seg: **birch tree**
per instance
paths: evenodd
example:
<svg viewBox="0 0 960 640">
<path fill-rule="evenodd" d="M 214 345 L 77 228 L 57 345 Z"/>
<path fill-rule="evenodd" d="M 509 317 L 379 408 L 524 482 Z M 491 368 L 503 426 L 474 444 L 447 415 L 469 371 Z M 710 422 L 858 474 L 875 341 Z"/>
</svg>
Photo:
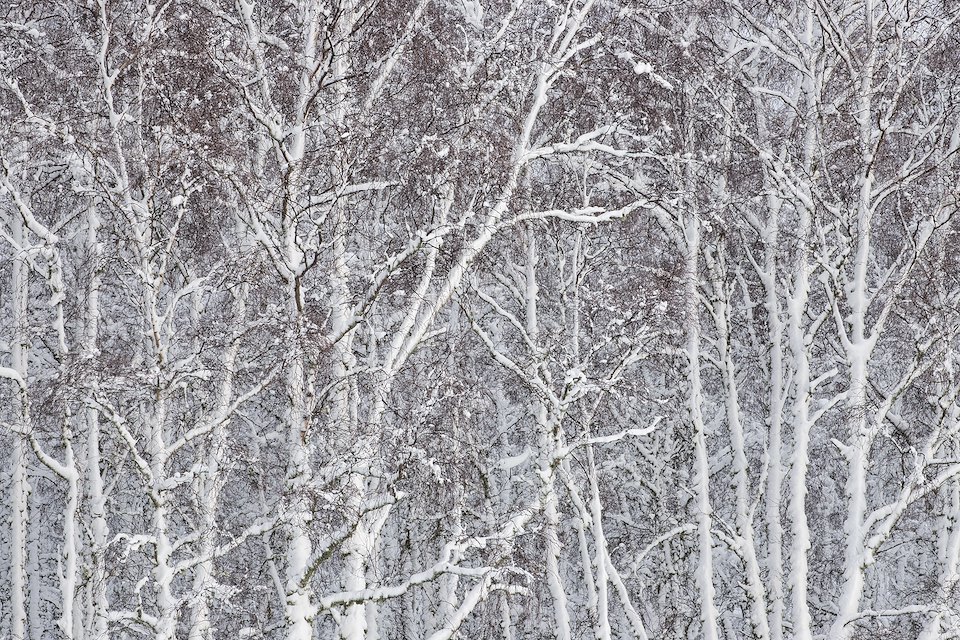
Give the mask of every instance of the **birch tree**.
<svg viewBox="0 0 960 640">
<path fill-rule="evenodd" d="M 0 7 L 0 634 L 16 638 L 254 638 L 431 639 L 944 638 L 959 633 L 960 493 L 956 250 L 957 10 L 950 3 L 506 1 L 468 0 L 41 1 Z"/>
</svg>

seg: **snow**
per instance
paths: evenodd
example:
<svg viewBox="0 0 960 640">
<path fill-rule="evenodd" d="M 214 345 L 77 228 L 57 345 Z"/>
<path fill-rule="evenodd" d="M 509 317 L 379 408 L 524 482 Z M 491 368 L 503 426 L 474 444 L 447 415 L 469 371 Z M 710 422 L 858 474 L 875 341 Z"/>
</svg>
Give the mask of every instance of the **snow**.
<svg viewBox="0 0 960 640">
<path fill-rule="evenodd" d="M 280 14 L 253 0 L 210 3 L 200 20 L 188 6 L 133 0 L 125 9 L 91 0 L 80 29 L 60 29 L 80 16 L 68 2 L 45 14 L 22 2 L 3 14 L 5 119 L 0 167 L 0 467 L 8 471 L 0 487 L 0 637 L 153 638 L 269 637 L 352 640 L 490 638 L 754 638 L 758 640 L 948 637 L 958 629 L 953 603 L 960 574 L 960 334 L 956 198 L 960 120 L 954 105 L 960 70 L 942 63 L 952 34 L 939 3 L 903 8 L 870 1 L 848 15 L 838 2 L 805 3 L 777 12 L 720 0 L 710 18 L 691 2 L 664 4 L 468 0 L 327 3 L 289 0 Z"/>
</svg>

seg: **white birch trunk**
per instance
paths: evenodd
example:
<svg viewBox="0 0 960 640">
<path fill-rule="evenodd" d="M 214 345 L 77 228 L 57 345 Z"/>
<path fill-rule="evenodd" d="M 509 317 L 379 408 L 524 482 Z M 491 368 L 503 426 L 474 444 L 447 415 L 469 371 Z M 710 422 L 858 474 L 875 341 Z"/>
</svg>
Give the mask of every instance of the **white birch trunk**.
<svg viewBox="0 0 960 640">
<path fill-rule="evenodd" d="M 873 77 L 876 52 L 874 0 L 866 0 L 863 8 L 865 21 L 867 50 L 857 89 L 856 112 L 861 153 L 862 173 L 858 178 L 859 195 L 854 226 L 855 246 L 852 278 L 846 283 L 849 331 L 844 343 L 850 376 L 847 399 L 849 415 L 847 430 L 850 443 L 845 453 L 848 465 L 845 492 L 847 512 L 844 526 L 845 540 L 842 588 L 838 605 L 838 614 L 830 630 L 830 640 L 848 640 L 855 630 L 851 622 L 859 611 L 864 587 L 864 573 L 867 565 L 864 522 L 867 510 L 867 471 L 872 443 L 872 430 L 867 419 L 867 378 L 873 343 L 866 330 L 868 299 L 868 266 L 871 258 L 873 169 L 874 152 L 873 91 Z"/>
<path fill-rule="evenodd" d="M 24 249 L 26 242 L 26 230 L 20 216 L 16 214 L 12 218 L 12 238 L 16 247 L 11 282 L 14 337 L 11 347 L 11 362 L 14 372 L 20 377 L 20 386 L 17 390 L 16 421 L 21 434 L 13 434 L 12 463 L 10 561 L 10 631 L 13 640 L 27 640 L 27 539 L 29 516 L 29 498 L 31 490 L 29 483 L 28 449 L 25 434 L 30 428 L 30 419 L 27 389 L 29 339 L 28 334 L 28 266 Z"/>
<path fill-rule="evenodd" d="M 786 304 L 788 318 L 787 329 L 794 385 L 792 415 L 793 447 L 790 460 L 788 509 L 791 535 L 789 584 L 791 594 L 793 635 L 798 640 L 810 640 L 812 636 L 812 622 L 808 598 L 810 533 L 806 510 L 807 478 L 809 463 L 811 382 L 808 346 L 806 342 L 806 318 L 810 289 L 809 244 L 811 240 L 812 212 L 808 204 L 810 200 L 808 195 L 796 205 L 798 220 L 797 229 L 798 247 L 792 274 L 792 290 Z M 803 167 L 806 175 L 810 175 L 810 170 L 815 156 L 816 128 L 811 125 L 817 118 L 817 81 L 810 77 L 804 77 L 801 89 L 807 124 L 803 140 Z M 818 68 L 814 38 L 814 17 L 812 10 L 807 12 L 804 39 L 811 70 Z M 805 191 L 809 194 L 810 186 Z"/>
<path fill-rule="evenodd" d="M 697 525 L 698 555 L 696 574 L 696 582 L 700 598 L 700 615 L 704 640 L 718 640 L 718 615 L 714 600 L 715 596 L 713 562 L 712 510 L 709 491 L 709 456 L 706 439 L 706 430 L 701 409 L 702 391 L 700 360 L 699 280 L 700 226 L 695 213 L 691 212 L 685 223 L 684 231 L 686 256 L 684 278 L 687 370 L 687 410 L 693 432 L 695 464 L 694 490 Z"/>
<path fill-rule="evenodd" d="M 83 411 L 86 434 L 85 497 L 88 504 L 91 540 L 89 544 L 88 561 L 89 570 L 87 604 L 89 616 L 85 631 L 86 636 L 99 639 L 108 637 L 109 607 L 107 592 L 107 572 L 105 556 L 109 533 L 106 517 L 107 510 L 102 469 L 100 419 L 98 409 L 88 405 Z M 91 203 L 87 208 L 85 245 L 91 269 L 87 294 L 81 345 L 82 357 L 92 363 L 99 352 L 98 341 L 100 314 L 101 261 L 103 249 L 98 237 L 98 231 L 101 224 L 96 205 Z"/>
<path fill-rule="evenodd" d="M 572 636 L 568 600 L 561 567 L 563 546 L 560 537 L 560 517 L 559 502 L 555 484 L 555 454 L 562 445 L 562 427 L 559 416 L 550 410 L 542 401 L 536 400 L 533 409 L 539 432 L 539 458 L 537 471 L 540 497 L 544 515 L 544 525 L 543 529 L 546 579 L 552 602 L 555 640 L 570 640 Z M 527 255 L 524 282 L 525 321 L 527 335 L 534 350 L 538 349 L 538 289 L 536 267 L 539 258 L 535 236 L 530 231 L 527 235 Z"/>
<path fill-rule="evenodd" d="M 155 633 L 156 640 L 175 640 L 179 608 L 173 593 L 172 543 L 168 526 L 170 505 L 166 486 L 169 456 L 165 435 L 165 426 L 168 409 L 167 390 L 160 388 L 160 378 L 167 364 L 164 330 L 157 308 L 157 301 L 160 283 L 153 264 L 143 260 L 141 267 L 144 285 L 143 302 L 146 316 L 147 338 L 147 360 L 157 384 L 150 402 L 146 407 L 147 458 L 151 477 L 150 495 L 153 506 L 151 521 L 152 533 L 154 537 L 154 553 L 152 575 L 156 590 L 157 623 Z M 138 234 L 141 242 L 140 251 L 144 254 L 150 251 L 145 240 L 145 234 Z"/>
<path fill-rule="evenodd" d="M 714 319 L 717 326 L 717 345 L 724 395 L 724 401 L 733 457 L 736 538 L 746 574 L 744 584 L 754 637 L 760 640 L 769 639 L 770 631 L 767 616 L 767 601 L 756 548 L 750 501 L 750 487 L 744 430 L 741 414 L 739 391 L 736 380 L 736 370 L 730 346 L 729 307 L 726 287 L 719 272 L 720 267 L 709 251 L 706 254 L 706 262 L 711 275 L 714 303 Z"/>
<path fill-rule="evenodd" d="M 768 414 L 768 432 L 766 449 L 767 465 L 767 484 L 765 490 L 765 520 L 767 536 L 767 552 L 766 563 L 768 588 L 770 640 L 784 640 L 783 621 L 784 617 L 782 493 L 784 478 L 783 451 L 783 410 L 785 402 L 784 383 L 784 373 L 783 324 L 781 320 L 780 298 L 777 285 L 778 267 L 777 255 L 778 249 L 780 207 L 778 202 L 773 206 L 769 206 L 769 219 L 764 239 L 765 253 L 763 282 L 770 344 Z"/>
</svg>

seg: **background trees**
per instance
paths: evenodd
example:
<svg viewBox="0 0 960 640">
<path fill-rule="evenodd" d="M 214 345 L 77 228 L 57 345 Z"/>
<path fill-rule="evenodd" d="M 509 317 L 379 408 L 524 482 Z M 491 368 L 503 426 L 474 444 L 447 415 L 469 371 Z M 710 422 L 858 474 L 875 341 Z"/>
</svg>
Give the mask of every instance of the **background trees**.
<svg viewBox="0 0 960 640">
<path fill-rule="evenodd" d="M 957 383 L 954 362 L 960 303 L 954 258 L 957 132 L 956 8 L 940 3 L 689 4 L 474 2 L 96 2 L 11 2 L 0 20 L 0 226 L 3 235 L 0 364 L 3 477 L 0 630 L 12 637 L 519 638 L 949 637 L 958 630 L 955 592 L 960 559 Z"/>
</svg>

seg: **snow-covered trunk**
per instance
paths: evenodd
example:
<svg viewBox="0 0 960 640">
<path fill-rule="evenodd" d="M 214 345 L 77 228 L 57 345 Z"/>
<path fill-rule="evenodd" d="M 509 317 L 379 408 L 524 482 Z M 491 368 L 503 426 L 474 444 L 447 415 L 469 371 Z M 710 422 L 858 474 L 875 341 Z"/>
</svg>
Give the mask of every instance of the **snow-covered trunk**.
<svg viewBox="0 0 960 640">
<path fill-rule="evenodd" d="M 735 529 L 739 552 L 745 571 L 743 586 L 747 598 L 751 624 L 755 639 L 762 640 L 769 638 L 770 633 L 768 624 L 766 594 L 756 547 L 750 498 L 749 464 L 746 455 L 746 445 L 735 366 L 731 346 L 729 295 L 720 271 L 723 265 L 708 250 L 704 255 L 711 278 L 713 304 L 713 317 L 716 324 L 717 336 L 716 342 L 724 396 L 725 411 L 733 458 L 733 480 L 735 499 Z"/>
<path fill-rule="evenodd" d="M 573 484 L 573 475 L 572 466 L 569 459 L 565 459 L 560 464 L 564 480 L 567 485 L 568 492 L 576 512 L 570 517 L 571 523 L 577 534 L 580 564 L 583 575 L 583 583 L 582 588 L 585 593 L 581 596 L 585 601 L 588 616 L 590 620 L 595 622 L 599 620 L 600 616 L 598 609 L 597 579 L 594 572 L 594 566 L 588 534 L 592 527 L 592 519 L 589 507 L 581 498 L 577 489 Z"/>
<path fill-rule="evenodd" d="M 917 640 L 938 640 L 949 635 L 951 620 L 951 604 L 954 600 L 957 586 L 960 582 L 960 479 L 955 478 L 945 485 L 942 500 L 942 514 L 937 525 L 937 555 L 940 586 L 935 598 L 937 606 Z M 938 396 L 941 402 L 941 420 L 947 427 L 947 434 L 941 455 L 954 460 L 960 455 L 960 406 L 957 401 L 958 386 L 953 371 L 956 355 L 950 348 L 945 357 L 949 378 L 949 385 L 940 385 Z"/>
<path fill-rule="evenodd" d="M 687 372 L 686 407 L 692 430 L 694 449 L 694 487 L 698 548 L 696 579 L 700 600 L 700 613 L 703 640 L 718 640 L 718 614 L 714 599 L 712 513 L 709 490 L 709 456 L 706 439 L 706 430 L 701 407 L 703 393 L 700 366 L 701 358 L 700 354 L 701 328 L 699 312 L 699 284 L 700 224 L 695 212 L 690 212 L 684 223 L 684 236 L 686 249 L 684 276 Z"/>
<path fill-rule="evenodd" d="M 592 622 L 595 639 L 610 638 L 610 631 L 607 588 L 608 584 L 608 566 L 606 544 L 602 529 L 596 525 L 600 514 L 599 495 L 597 494 L 595 503 L 592 491 L 589 501 L 585 501 L 575 483 L 573 467 L 568 457 L 559 463 L 560 474 L 566 486 L 569 497 L 575 511 L 570 517 L 571 525 L 576 529 L 579 551 L 579 557 L 583 578 L 581 600 L 585 600 L 588 620 Z M 591 490 L 596 486 L 596 470 L 591 451 L 586 468 Z M 594 542 L 593 553 L 590 544 L 591 537 Z"/>
<path fill-rule="evenodd" d="M 811 267 L 809 246 L 813 213 L 810 208 L 808 195 L 795 205 L 797 220 L 796 236 L 798 241 L 792 272 L 792 289 L 785 304 L 787 313 L 787 330 L 793 382 L 793 402 L 791 416 L 793 439 L 788 478 L 788 515 L 791 542 L 789 551 L 790 569 L 788 580 L 791 595 L 793 636 L 798 640 L 811 640 L 812 622 L 808 599 L 810 533 L 806 510 L 807 478 L 809 463 L 811 383 L 809 353 L 806 338 L 806 319 L 810 288 Z M 818 111 L 816 81 L 806 73 L 801 86 L 806 123 L 802 154 L 804 175 L 810 175 L 817 141 L 816 129 L 812 124 L 816 119 Z M 816 47 L 814 43 L 814 17 L 812 11 L 807 12 L 804 39 L 809 68 L 817 69 Z M 812 185 L 805 185 L 802 189 L 809 194 Z"/>
<path fill-rule="evenodd" d="M 950 605 L 960 584 L 960 478 L 955 477 L 945 484 L 940 496 L 941 514 L 936 524 L 937 542 L 937 566 L 940 584 L 936 599 L 937 608 L 926 622 L 917 640 L 937 640 L 947 635 Z M 954 345 L 948 345 L 943 358 L 943 380 L 936 385 L 937 411 L 941 427 L 936 430 L 929 442 L 938 442 L 931 449 L 932 453 L 939 445 L 942 458 L 954 460 L 960 459 L 960 381 L 956 367 L 958 354 Z M 937 247 L 935 268 L 941 271 L 945 269 L 948 251 L 946 242 L 940 242 Z M 938 279 L 937 294 L 940 299 L 946 301 L 950 295 L 944 279 Z"/>
<path fill-rule="evenodd" d="M 73 449 L 72 416 L 68 409 L 62 419 L 62 439 L 64 450 L 64 460 L 62 465 L 55 465 L 55 470 L 67 484 L 65 500 L 62 517 L 63 537 L 61 556 L 58 564 L 60 595 L 60 617 L 57 624 L 63 637 L 69 640 L 80 640 L 83 636 L 81 601 L 77 599 L 78 588 L 80 539 L 78 528 L 78 512 L 80 504 L 80 474 L 75 466 L 75 457 Z"/>
<path fill-rule="evenodd" d="M 720 370 L 723 403 L 732 452 L 736 551 L 742 561 L 746 574 L 742 583 L 746 598 L 750 621 L 755 639 L 765 640 L 769 638 L 766 595 L 756 546 L 750 495 L 749 466 L 735 362 L 731 344 L 734 340 L 730 324 L 730 294 L 725 279 L 722 243 L 718 246 L 705 248 L 703 253 L 712 296 L 711 312 L 716 330 L 717 363 Z M 721 156 L 724 168 L 718 177 L 716 190 L 719 201 L 726 202 L 730 199 L 727 171 L 732 159 L 732 124 L 733 104 L 732 89 L 727 86 L 720 101 L 725 115 L 723 122 L 723 139 Z"/>
<path fill-rule="evenodd" d="M 791 593 L 793 634 L 799 640 L 809 640 L 811 636 L 811 621 L 807 592 L 809 571 L 808 554 L 810 546 L 810 532 L 806 513 L 807 473 L 809 464 L 810 420 L 810 372 L 808 348 L 805 342 L 806 311 L 809 292 L 809 279 L 810 267 L 805 243 L 809 237 L 810 221 L 810 212 L 801 205 L 799 212 L 798 236 L 800 240 L 793 276 L 793 289 L 787 302 L 788 322 L 787 330 L 791 356 L 791 368 L 793 373 L 794 399 L 791 416 L 793 436 L 789 476 L 789 518 L 791 535 L 789 584 Z"/>
<path fill-rule="evenodd" d="M 562 428 L 561 417 L 555 407 L 548 407 L 542 399 L 536 399 L 532 408 L 539 433 L 538 444 L 539 452 L 536 471 L 538 479 L 540 501 L 544 516 L 543 537 L 547 586 L 552 600 L 554 624 L 554 633 L 556 640 L 570 640 L 572 636 L 568 599 L 561 566 L 563 546 L 560 537 L 560 513 L 559 500 L 555 485 L 556 465 L 560 462 L 554 458 L 562 443 Z M 539 259 L 535 233 L 528 233 L 524 293 L 525 310 L 524 315 L 526 332 L 533 350 L 538 350 L 538 303 L 539 289 L 537 280 L 536 265 Z M 537 375 L 541 375 L 546 372 L 541 370 Z"/>
<path fill-rule="evenodd" d="M 568 599 L 561 569 L 561 560 L 563 547 L 560 537 L 560 513 L 558 497 L 555 487 L 554 453 L 560 446 L 560 425 L 558 417 L 551 415 L 542 403 L 537 403 L 535 415 L 540 435 L 539 441 L 540 454 L 536 473 L 538 477 L 540 501 L 544 516 L 544 523 L 542 532 L 546 565 L 545 569 L 547 584 L 552 601 L 554 624 L 554 633 L 556 640 L 568 640 L 572 639 Z"/>
<path fill-rule="evenodd" d="M 843 342 L 849 373 L 849 384 L 847 392 L 847 432 L 850 442 L 846 450 L 847 476 L 845 485 L 846 517 L 844 526 L 845 542 L 842 589 L 838 605 L 838 613 L 829 633 L 830 640 L 848 640 L 855 629 L 850 623 L 859 611 L 864 587 L 864 574 L 867 562 L 865 543 L 867 533 L 864 528 L 867 506 L 867 472 L 873 436 L 867 417 L 868 366 L 874 345 L 866 329 L 869 292 L 868 269 L 871 258 L 871 250 L 875 139 L 873 108 L 873 76 L 876 55 L 874 1 L 866 0 L 864 4 L 867 52 L 860 74 L 856 104 L 862 172 L 858 177 L 859 194 L 854 225 L 855 245 L 851 278 L 845 285 L 849 313 L 845 319 L 850 328 Z"/>
<path fill-rule="evenodd" d="M 80 575 L 80 557 L 79 512 L 81 497 L 81 474 L 75 465 L 76 457 L 74 451 L 74 416 L 70 406 L 66 404 L 62 407 L 61 424 L 61 443 L 63 450 L 63 462 L 61 463 L 47 454 L 37 440 L 32 438 L 34 451 L 41 461 L 66 483 L 65 499 L 62 512 L 62 543 L 57 565 L 60 599 L 60 615 L 56 623 L 63 638 L 70 640 L 79 640 L 83 638 L 84 627 L 82 623 L 83 601 L 77 598 Z M 58 355 L 64 362 L 68 361 L 69 355 L 65 337 L 62 285 L 57 277 L 47 280 L 54 294 L 51 300 L 55 316 L 53 327 L 58 335 L 57 346 Z M 61 271 L 59 252 L 53 247 L 47 260 L 52 262 L 57 273 Z"/>
<path fill-rule="evenodd" d="M 82 625 L 82 611 L 76 598 L 77 591 L 79 540 L 77 528 L 77 512 L 79 501 L 79 483 L 77 477 L 69 478 L 68 499 L 64 514 L 65 531 L 64 536 L 64 570 L 62 593 L 62 605 L 63 609 L 60 624 L 65 637 L 79 640 L 84 637 L 84 631 Z M 64 463 L 72 468 L 73 460 L 71 454 Z"/>
<path fill-rule="evenodd" d="M 157 609 L 156 640 L 175 640 L 178 612 L 177 603 L 172 593 L 173 573 L 171 564 L 172 548 L 168 533 L 169 508 L 163 491 L 155 487 L 152 490 L 152 498 L 155 504 L 152 516 L 152 526 L 155 539 L 155 550 L 153 576 L 156 587 L 156 605 Z M 151 437 L 150 455 L 151 465 L 155 480 L 163 479 L 166 466 L 165 450 L 157 446 L 157 438 Z M 163 412 L 158 410 L 151 418 L 151 432 L 156 433 L 158 420 L 163 417 Z"/>
<path fill-rule="evenodd" d="M 14 215 L 11 222 L 13 243 L 21 250 L 16 251 L 12 263 L 11 287 L 14 334 L 11 349 L 11 362 L 13 370 L 20 378 L 20 385 L 15 394 L 16 401 L 15 412 L 17 429 L 22 433 L 12 434 L 13 442 L 11 460 L 13 465 L 11 491 L 10 580 L 10 632 L 13 640 L 25 640 L 27 629 L 27 539 L 29 516 L 29 499 L 31 488 L 29 484 L 28 449 L 24 433 L 30 429 L 29 404 L 26 385 L 27 377 L 29 344 L 28 325 L 28 265 L 25 251 L 26 233 L 22 219 L 18 215 Z"/>
<path fill-rule="evenodd" d="M 29 498 L 31 504 L 28 507 L 29 517 L 27 525 L 27 583 L 28 601 L 27 605 L 28 635 L 31 640 L 43 640 L 44 624 L 44 602 L 41 586 L 41 579 L 43 575 L 43 561 L 48 558 L 46 549 L 42 549 L 46 540 L 41 527 L 41 520 L 43 495 L 36 490 L 36 486 L 32 486 Z M 38 480 L 43 476 L 34 469 L 32 476 Z"/>
<path fill-rule="evenodd" d="M 93 405 L 82 409 L 86 431 L 85 498 L 88 506 L 90 534 L 88 563 L 87 594 L 88 619 L 84 633 L 91 638 L 108 638 L 109 604 L 107 593 L 106 549 L 108 541 L 109 530 L 106 519 L 107 508 L 102 471 L 100 419 L 99 412 Z M 101 223 L 96 205 L 92 203 L 87 207 L 85 244 L 90 266 L 90 270 L 81 344 L 81 357 L 86 361 L 92 363 L 99 351 L 98 336 L 100 316 L 99 294 L 101 285 L 101 264 L 103 249 L 98 237 L 98 231 Z M 89 388 L 88 393 L 92 394 L 94 390 Z"/>
<path fill-rule="evenodd" d="M 946 517 L 948 524 L 944 533 L 945 541 L 942 560 L 942 573 L 940 577 L 942 586 L 940 596 L 945 605 L 955 591 L 955 587 L 960 581 L 960 481 L 954 480 L 950 485 L 948 492 L 948 506 Z M 955 410 L 953 420 L 960 420 L 959 412 Z"/>
<path fill-rule="evenodd" d="M 286 487 L 290 500 L 286 522 L 287 538 L 285 581 L 285 604 L 286 631 L 288 640 L 310 640 L 316 608 L 312 602 L 309 567 L 313 551 L 311 532 L 313 518 L 309 498 L 314 476 L 312 454 L 315 448 L 313 428 L 313 384 L 307 365 L 304 276 L 306 271 L 305 257 L 301 249 L 298 225 L 304 195 L 303 170 L 312 100 L 316 94 L 315 75 L 321 63 L 318 57 L 318 39 L 323 36 L 321 8 L 317 2 L 308 1 L 298 5 L 300 37 L 298 90 L 290 129 L 285 136 L 275 136 L 274 142 L 283 149 L 281 161 L 284 173 L 284 195 L 280 217 L 281 247 L 283 255 L 289 348 L 285 379 L 288 452 Z M 251 5 L 247 17 L 252 47 L 256 55 L 260 55 L 261 42 L 250 21 Z M 257 67 L 262 68 L 263 60 L 258 58 Z M 269 94 L 263 97 L 269 103 Z"/>
<path fill-rule="evenodd" d="M 783 488 L 786 470 L 783 458 L 783 410 L 786 403 L 784 349 L 784 324 L 782 316 L 781 290 L 778 283 L 780 263 L 780 218 L 783 212 L 784 201 L 777 193 L 777 184 L 768 170 L 763 172 L 763 189 L 766 194 L 766 220 L 758 220 L 759 232 L 764 251 L 762 264 L 755 265 L 763 289 L 766 317 L 768 349 L 767 436 L 764 457 L 766 468 L 766 482 L 764 488 L 764 525 L 766 532 L 766 556 L 763 561 L 766 571 L 766 589 L 768 604 L 768 625 L 771 640 L 783 640 L 784 634 L 783 626 L 785 606 L 783 540 Z M 775 138 L 770 131 L 766 114 L 764 97 L 757 95 L 754 99 L 758 136 L 763 148 L 771 148 Z"/>
<path fill-rule="evenodd" d="M 152 397 L 144 404 L 147 442 L 146 447 L 151 483 L 149 490 L 153 509 L 151 520 L 154 549 L 153 581 L 155 585 L 157 617 L 155 628 L 155 640 L 175 640 L 179 608 L 173 592 L 172 544 L 169 529 L 170 508 L 167 484 L 169 454 L 165 436 L 165 425 L 167 417 L 169 396 L 161 381 L 167 362 L 163 322 L 157 308 L 161 281 L 152 262 L 142 258 L 140 268 L 144 290 L 142 302 L 146 317 L 146 362 L 150 362 L 150 373 L 155 385 L 151 392 Z M 149 243 L 145 241 L 150 234 L 142 227 L 136 231 L 140 245 L 138 249 L 142 257 L 150 254 Z"/>
<path fill-rule="evenodd" d="M 783 555 L 782 491 L 784 482 L 783 445 L 783 408 L 785 403 L 784 384 L 784 369 L 783 324 L 781 318 L 780 297 L 777 284 L 780 203 L 771 196 L 768 200 L 769 217 L 763 240 L 765 248 L 763 281 L 768 328 L 769 354 L 768 430 L 766 447 L 767 479 L 765 490 L 765 522 L 767 537 L 767 554 L 766 561 L 770 640 L 782 640 L 784 610 Z"/>
<path fill-rule="evenodd" d="M 355 366 L 353 351 L 353 332 L 348 329 L 352 320 L 349 287 L 350 268 L 347 261 L 349 226 L 345 206 L 336 202 L 328 215 L 331 231 L 333 264 L 329 278 L 331 294 L 330 324 L 332 333 L 341 337 L 334 346 L 329 419 L 335 433 L 347 434 L 348 440 L 337 443 L 355 459 L 346 482 L 346 512 L 360 520 L 341 548 L 345 558 L 341 581 L 345 591 L 359 591 L 367 587 L 366 575 L 371 554 L 376 547 L 375 534 L 376 522 L 364 516 L 363 511 L 368 498 L 368 478 L 377 466 L 369 440 L 357 431 L 359 406 L 356 386 L 351 374 Z M 332 61 L 330 67 L 332 75 L 341 80 L 335 85 L 334 110 L 330 115 L 331 123 L 338 129 L 345 126 L 350 98 L 349 74 L 352 64 L 351 36 L 358 12 L 354 0 L 346 0 L 339 5 L 335 21 L 329 28 Z M 366 640 L 368 636 L 368 617 L 376 617 L 375 605 L 371 603 L 349 604 L 337 619 L 339 637 L 345 640 Z M 317 45 L 314 32 L 318 29 L 321 17 L 318 13 L 303 21 L 305 25 L 312 24 L 305 34 L 305 60 L 316 61 Z M 310 74 L 304 74 L 301 82 L 302 114 L 308 109 Z"/>
<path fill-rule="evenodd" d="M 371 536 L 371 521 L 362 514 L 368 491 L 367 476 L 376 466 L 368 439 L 356 432 L 357 418 L 356 393 L 350 375 L 354 362 L 351 332 L 336 344 L 332 376 L 336 385 L 330 395 L 330 419 L 337 432 L 348 434 L 353 442 L 340 442 L 341 447 L 352 446 L 352 454 L 355 458 L 348 479 L 346 508 L 351 517 L 358 517 L 360 521 L 344 544 L 343 549 L 346 560 L 342 576 L 343 588 L 348 591 L 359 591 L 367 587 L 366 575 L 369 555 L 373 550 L 374 541 Z M 332 303 L 331 326 L 334 333 L 339 335 L 347 331 L 350 311 L 347 284 L 349 273 L 346 261 L 346 221 L 342 207 L 336 207 L 333 222 L 335 238 L 333 243 L 334 265 L 331 274 L 331 288 L 334 293 Z M 366 603 L 350 604 L 339 619 L 339 632 L 342 640 L 365 640 L 368 630 Z"/>
<path fill-rule="evenodd" d="M 599 487 L 599 482 L 593 447 L 589 445 L 586 449 L 587 473 L 590 491 L 590 511 L 595 550 L 594 561 L 596 569 L 596 579 L 597 617 L 595 629 L 595 636 L 597 640 L 607 640 L 612 637 L 611 626 L 609 616 L 609 569 L 611 562 L 602 520 L 603 509 Z M 630 607 L 629 601 L 624 601 L 624 607 Z"/>
<path fill-rule="evenodd" d="M 302 307 L 299 284 L 293 279 L 287 283 L 287 312 L 290 319 L 290 350 L 286 365 L 285 389 L 287 406 L 286 413 L 288 448 L 287 490 L 291 501 L 287 508 L 287 540 L 285 586 L 285 610 L 287 639 L 292 640 L 311 640 L 313 609 L 311 603 L 311 590 L 305 581 L 312 552 L 310 529 L 313 517 L 307 497 L 313 478 L 311 462 L 312 441 L 310 413 L 307 409 L 307 391 L 303 328 Z"/>
</svg>

